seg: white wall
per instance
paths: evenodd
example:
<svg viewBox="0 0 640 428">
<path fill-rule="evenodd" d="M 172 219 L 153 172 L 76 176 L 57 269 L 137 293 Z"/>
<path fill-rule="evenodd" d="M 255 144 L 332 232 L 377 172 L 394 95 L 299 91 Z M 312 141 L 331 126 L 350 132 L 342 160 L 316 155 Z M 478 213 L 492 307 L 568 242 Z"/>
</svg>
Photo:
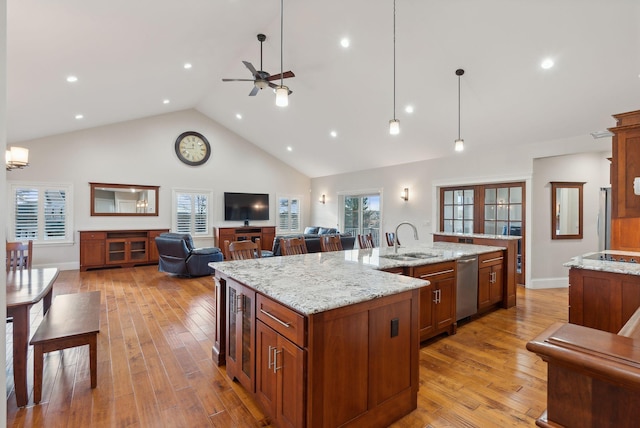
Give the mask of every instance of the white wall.
<svg viewBox="0 0 640 428">
<path fill-rule="evenodd" d="M 547 176 L 557 169 L 558 174 L 552 180 L 581 181 L 596 183 L 603 182 L 603 165 L 596 160 L 603 160 L 602 152 L 611 149 L 611 139 L 594 141 L 590 136 L 563 139 L 540 143 L 521 148 L 517 152 L 501 151 L 489 153 L 468 150 L 459 156 L 454 154 L 449 158 L 425 161 L 311 179 L 312 224 L 334 226 L 340 223 L 339 214 L 338 195 L 365 189 L 381 189 L 383 196 L 381 204 L 382 216 L 382 232 L 393 231 L 400 221 L 410 221 L 417 226 L 421 241 L 432 242 L 431 233 L 439 230 L 439 187 L 446 186 L 485 183 L 524 181 L 526 185 L 526 214 L 527 222 L 526 237 L 527 272 L 525 280 L 528 287 L 538 286 L 547 279 L 566 276 L 561 267 L 550 269 L 548 261 L 531 255 L 545 254 L 551 245 L 550 232 L 539 235 L 540 227 L 534 232 L 534 224 L 543 223 L 550 228 L 550 201 L 539 195 L 540 182 L 551 181 Z M 584 252 L 597 250 L 597 238 L 591 236 L 579 245 L 555 245 L 554 260 L 564 261 Z M 534 159 L 561 154 L 558 161 L 538 178 L 534 169 Z M 413 237 L 409 228 L 401 228 L 400 241 L 409 242 Z M 401 201 L 399 194 L 404 187 L 409 187 L 410 197 L 408 202 Z M 589 214 L 585 219 L 585 231 L 589 230 L 595 219 Z M 588 203 L 593 203 L 592 189 L 601 185 L 592 184 L 585 188 L 589 193 Z M 321 194 L 326 194 L 327 202 L 324 206 L 317 202 Z M 572 155 L 572 153 L 596 150 L 599 154 Z M 583 163 L 590 160 L 584 167 L 575 167 Z M 596 249 L 590 244 L 596 238 Z"/>
<path fill-rule="evenodd" d="M 34 264 L 40 266 L 53 265 L 64 268 L 79 268 L 78 230 L 133 228 L 171 228 L 171 188 L 210 190 L 214 191 L 213 226 L 237 226 L 242 222 L 224 222 L 223 195 L 224 191 L 270 193 L 270 220 L 251 223 L 257 225 L 276 225 L 276 194 L 301 195 L 303 202 L 303 224 L 308 224 L 310 179 L 195 110 L 177 112 L 18 143 L 30 150 L 30 167 L 12 172 L 6 177 L 12 181 L 72 183 L 74 188 L 74 225 L 76 242 L 72 245 L 60 246 L 41 245 L 34 248 Z M 89 182 L 117 183 L 160 186 L 159 199 L 159 217 L 90 217 L 90 191 Z M 212 148 L 212 155 L 206 164 L 198 167 L 187 166 L 177 159 L 174 148 L 175 140 L 181 133 L 189 130 L 200 132 L 208 139 Z M 196 246 L 213 245 L 213 238 L 197 240 Z"/>
<path fill-rule="evenodd" d="M 0 148 L 6 147 L 6 86 L 6 38 L 6 0 L 0 0 L 0 102 Z M 6 277 L 0 277 L 0 319 L 6 319 Z M 5 201 L 5 187 L 6 176 L 0 177 L 0 200 Z M 6 421 L 6 398 L 0 405 L 0 421 Z M 6 210 L 0 210 L 0 224 L 6 224 Z M 6 385 L 6 371 L 2 370 L 0 377 L 0 385 Z M 6 341 L 0 345 L 0 354 L 6 356 Z M 0 227 L 0 242 L 5 239 L 5 229 Z M 2 334 L 6 337 L 6 323 L 2 323 Z"/>
<path fill-rule="evenodd" d="M 568 268 L 562 267 L 563 263 L 569 261 L 571 257 L 598 250 L 597 221 L 599 206 L 599 190 L 610 185 L 609 163 L 610 152 L 596 152 L 535 159 L 533 163 L 532 215 L 531 219 L 534 244 L 530 259 L 535 268 L 531 287 L 538 288 L 568 286 Z M 551 181 L 585 182 L 583 189 L 583 239 L 579 240 L 570 239 L 551 240 Z"/>
</svg>

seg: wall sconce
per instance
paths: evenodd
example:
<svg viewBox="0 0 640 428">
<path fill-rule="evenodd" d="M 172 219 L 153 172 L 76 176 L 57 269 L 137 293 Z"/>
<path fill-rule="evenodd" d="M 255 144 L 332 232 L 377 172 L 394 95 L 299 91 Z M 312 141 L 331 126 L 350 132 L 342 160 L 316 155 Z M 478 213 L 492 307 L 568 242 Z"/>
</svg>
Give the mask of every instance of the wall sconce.
<svg viewBox="0 0 640 428">
<path fill-rule="evenodd" d="M 404 188 L 400 196 L 405 202 L 408 201 L 409 197 L 409 190 L 408 188 Z"/>
<path fill-rule="evenodd" d="M 326 198 L 325 194 L 322 194 L 319 200 L 320 203 L 325 204 L 326 202 Z"/>
<path fill-rule="evenodd" d="M 6 157 L 5 155 L 6 163 L 6 170 L 9 171 L 15 169 L 20 169 L 25 167 L 29 165 L 28 160 L 28 156 L 29 150 L 25 148 L 17 147 L 11 147 L 6 150 Z"/>
</svg>

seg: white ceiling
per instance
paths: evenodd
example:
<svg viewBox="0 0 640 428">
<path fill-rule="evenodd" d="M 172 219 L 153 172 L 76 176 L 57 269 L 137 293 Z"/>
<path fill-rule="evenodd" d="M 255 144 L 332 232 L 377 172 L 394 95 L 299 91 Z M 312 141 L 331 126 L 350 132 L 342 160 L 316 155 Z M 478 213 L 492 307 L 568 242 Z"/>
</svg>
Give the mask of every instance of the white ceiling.
<svg viewBox="0 0 640 428">
<path fill-rule="evenodd" d="M 393 0 L 284 0 L 284 70 L 292 70 L 297 77 L 285 81 L 293 91 L 288 108 L 275 107 L 275 96 L 269 88 L 250 98 L 251 82 L 222 82 L 221 78 L 251 78 L 241 60 L 260 66 L 258 32 L 268 35 L 264 47 L 264 69 L 272 74 L 280 73 L 280 2 L 276 0 L 58 0 L 8 0 L 8 143 L 190 108 L 196 109 L 309 176 L 313 177 L 453 155 L 453 142 L 457 137 L 457 67 L 467 70 L 461 81 L 462 133 L 467 149 L 465 155 L 555 139 L 584 135 L 613 126 L 612 114 L 640 109 L 640 2 L 633 0 L 396 0 L 396 116 L 401 122 L 401 135 L 388 135 L 388 121 L 393 118 Z M 543 70 L 539 63 L 548 56 L 556 62 L 551 70 Z M 347 50 L 339 43 L 344 35 L 352 40 Z M 75 84 L 66 83 L 66 76 L 74 74 L 80 79 Z M 403 111 L 407 104 L 415 106 L 414 114 Z M 185 61 L 194 64 L 190 71 L 183 68 Z M 85 116 L 81 121 L 73 117 L 80 112 Z M 171 145 L 176 136 L 168 136 Z"/>
</svg>

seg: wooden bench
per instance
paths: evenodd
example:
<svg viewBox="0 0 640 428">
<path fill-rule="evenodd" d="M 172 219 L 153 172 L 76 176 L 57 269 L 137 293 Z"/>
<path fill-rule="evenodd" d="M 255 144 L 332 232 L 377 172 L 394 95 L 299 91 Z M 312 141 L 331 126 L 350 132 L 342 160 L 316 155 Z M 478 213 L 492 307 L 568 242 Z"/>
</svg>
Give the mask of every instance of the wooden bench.
<svg viewBox="0 0 640 428">
<path fill-rule="evenodd" d="M 86 345 L 90 346 L 90 365 L 91 387 L 95 388 L 97 384 L 97 335 L 99 331 L 100 303 L 100 291 L 94 291 L 72 294 L 60 295 L 56 297 L 49 310 L 46 314 L 30 342 L 34 347 L 34 403 L 40 403 L 42 392 L 43 364 L 43 354 L 57 350 Z"/>
</svg>

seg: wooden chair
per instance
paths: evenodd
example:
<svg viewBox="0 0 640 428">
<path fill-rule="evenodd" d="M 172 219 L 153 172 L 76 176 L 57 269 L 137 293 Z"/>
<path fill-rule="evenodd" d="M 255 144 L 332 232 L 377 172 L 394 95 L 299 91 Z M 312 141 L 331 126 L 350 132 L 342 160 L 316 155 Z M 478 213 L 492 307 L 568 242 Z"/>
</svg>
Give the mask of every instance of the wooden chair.
<svg viewBox="0 0 640 428">
<path fill-rule="evenodd" d="M 32 253 L 33 241 L 29 240 L 27 243 L 17 242 L 6 242 L 6 271 L 15 270 L 30 269 L 32 266 Z"/>
<path fill-rule="evenodd" d="M 286 239 L 284 238 L 280 238 L 280 245 L 281 253 L 283 256 L 303 254 L 307 254 L 307 250 L 306 243 L 304 237 L 300 237 L 298 238 L 290 238 Z"/>
<path fill-rule="evenodd" d="M 375 248 L 374 242 L 373 241 L 372 234 L 362 235 L 358 234 L 358 236 L 359 248 L 364 249 L 368 249 Z"/>
<path fill-rule="evenodd" d="M 395 237 L 395 233 L 385 233 L 385 235 L 388 247 L 389 246 L 394 246 Z M 399 239 L 397 243 L 399 247 L 401 245 L 399 241 Z"/>
<path fill-rule="evenodd" d="M 261 247 L 259 237 L 254 242 L 250 240 L 236 241 L 231 242 L 227 240 L 224 241 L 225 250 L 225 254 L 227 254 L 231 260 L 244 260 L 258 258 L 262 257 Z"/>
<path fill-rule="evenodd" d="M 322 252 L 339 251 L 343 250 L 342 244 L 339 235 L 320 235 L 320 246 Z"/>
</svg>

